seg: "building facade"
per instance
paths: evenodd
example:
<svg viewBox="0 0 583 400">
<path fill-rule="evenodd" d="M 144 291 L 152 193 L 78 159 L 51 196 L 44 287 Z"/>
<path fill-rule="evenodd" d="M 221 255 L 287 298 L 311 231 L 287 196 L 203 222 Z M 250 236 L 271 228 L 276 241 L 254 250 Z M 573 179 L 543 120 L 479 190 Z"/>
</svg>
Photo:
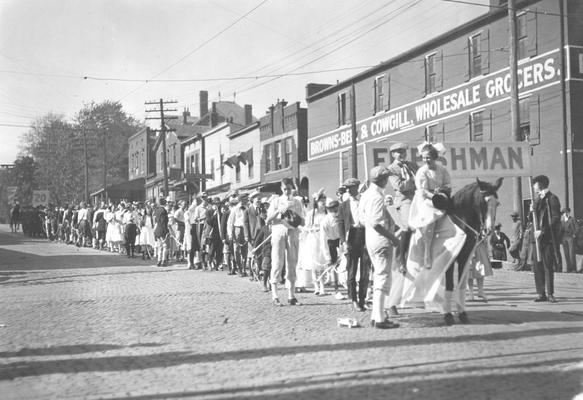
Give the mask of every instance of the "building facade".
<svg viewBox="0 0 583 400">
<path fill-rule="evenodd" d="M 247 191 L 259 187 L 261 183 L 260 165 L 261 155 L 259 120 L 239 130 L 232 132 L 229 136 L 230 142 L 229 146 L 230 152 L 223 163 L 226 167 L 231 168 L 231 176 L 235 178 L 231 183 L 231 189 L 236 190 Z"/>
<path fill-rule="evenodd" d="M 265 115 L 259 119 L 260 141 L 262 152 L 260 167 L 261 183 L 264 191 L 273 192 L 279 191 L 280 181 L 285 177 L 293 178 L 297 183 L 302 194 L 307 194 L 309 179 L 307 175 L 300 176 L 300 163 L 306 162 L 306 142 L 308 133 L 307 116 L 307 109 L 300 107 L 299 101 L 289 105 L 283 100 L 279 100 L 276 104 L 271 106 Z"/>
<path fill-rule="evenodd" d="M 559 196 L 563 205 L 571 205 L 577 215 L 583 215 L 583 176 L 575 174 L 583 163 L 583 122 L 577 108 L 583 99 L 583 3 L 572 0 L 520 1 L 517 20 L 519 107 L 521 139 L 532 146 L 515 158 L 513 153 L 474 151 L 470 149 L 491 149 L 490 144 L 516 143 L 511 135 L 510 114 L 510 84 L 507 13 L 504 8 L 492 7 L 490 12 L 456 29 L 345 81 L 308 95 L 308 121 L 310 129 L 307 146 L 308 158 L 306 169 L 312 187 L 324 187 L 332 193 L 342 181 L 353 174 L 351 160 L 352 154 L 351 101 L 356 108 L 357 174 L 362 181 L 372 166 L 390 162 L 388 148 L 394 142 L 406 142 L 415 145 L 424 141 L 465 144 L 469 154 L 467 159 L 460 153 L 452 155 L 447 167 L 455 172 L 454 191 L 479 176 L 494 180 L 498 171 L 512 168 L 512 164 L 531 164 L 531 175 L 546 174 L 551 178 L 551 190 Z M 502 205 L 498 213 L 503 224 L 510 226 L 508 214 L 513 210 L 513 179 L 506 179 L 499 193 Z M 525 205 L 531 197 L 527 179 L 522 179 L 522 196 Z M 415 149 L 411 150 L 410 157 L 419 161 Z M 565 16 L 563 33 L 561 26 L 561 14 Z"/>
</svg>

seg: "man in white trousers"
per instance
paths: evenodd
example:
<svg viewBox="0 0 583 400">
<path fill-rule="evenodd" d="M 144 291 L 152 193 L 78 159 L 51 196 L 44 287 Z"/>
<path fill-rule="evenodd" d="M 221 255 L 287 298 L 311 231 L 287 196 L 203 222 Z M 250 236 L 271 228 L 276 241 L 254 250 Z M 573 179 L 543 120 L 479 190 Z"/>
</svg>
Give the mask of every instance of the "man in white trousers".
<svg viewBox="0 0 583 400">
<path fill-rule="evenodd" d="M 360 217 L 365 226 L 365 237 L 366 245 L 373 268 L 373 303 L 371 317 L 371 326 L 380 329 L 389 329 L 398 327 L 399 325 L 390 321 L 384 311 L 385 298 L 389 293 L 391 282 L 391 268 L 393 248 L 400 246 L 400 241 L 394 234 L 394 222 L 386 208 L 384 191 L 388 183 L 389 170 L 381 165 L 370 170 L 369 178 L 371 185 L 362 195 L 359 206 Z"/>
<path fill-rule="evenodd" d="M 272 265 L 270 281 L 272 289 L 272 301 L 274 305 L 279 306 L 281 305 L 278 295 L 277 286 L 281 278 L 282 271 L 285 264 L 286 272 L 285 277 L 288 290 L 288 305 L 301 305 L 295 297 L 296 268 L 298 259 L 299 243 L 299 231 L 297 226 L 292 226 L 286 216 L 286 212 L 290 210 L 297 215 L 297 220 L 300 226 L 304 224 L 303 211 L 303 207 L 299 199 L 293 196 L 294 187 L 293 182 L 290 178 L 284 178 L 281 183 L 281 189 L 283 194 L 271 200 L 267 215 L 266 224 L 272 223 L 271 237 L 272 251 Z"/>
</svg>

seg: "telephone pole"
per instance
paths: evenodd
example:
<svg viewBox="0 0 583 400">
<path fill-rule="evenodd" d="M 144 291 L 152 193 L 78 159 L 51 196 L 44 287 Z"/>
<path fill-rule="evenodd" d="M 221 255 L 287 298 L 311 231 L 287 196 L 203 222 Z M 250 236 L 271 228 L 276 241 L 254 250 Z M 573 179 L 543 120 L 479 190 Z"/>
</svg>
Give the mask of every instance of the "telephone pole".
<svg viewBox="0 0 583 400">
<path fill-rule="evenodd" d="M 510 109 L 511 113 L 511 128 L 512 140 L 517 141 L 524 141 L 521 133 L 520 126 L 518 80 L 518 59 L 516 13 L 516 9 L 515 0 L 508 0 L 509 43 L 509 58 L 510 74 L 511 90 L 510 97 L 511 105 Z M 521 177 L 513 177 L 513 210 L 519 213 L 521 220 L 524 221 L 523 215 L 522 198 L 522 182 Z"/>
<path fill-rule="evenodd" d="M 171 129 L 167 129 L 165 125 L 165 120 L 178 119 L 178 116 L 165 116 L 164 112 L 174 112 L 178 110 L 174 109 L 164 109 L 165 104 L 174 104 L 178 102 L 174 100 L 165 101 L 161 98 L 157 101 L 145 102 L 145 105 L 158 105 L 160 109 L 147 109 L 146 112 L 155 112 L 160 113 L 160 117 L 147 117 L 146 120 L 161 120 L 161 129 L 154 131 L 160 132 L 162 141 L 162 159 L 164 182 L 164 193 L 167 197 L 169 193 L 168 180 L 167 159 L 166 136 L 166 132 L 173 131 L 175 130 Z"/>
<path fill-rule="evenodd" d="M 352 160 L 352 178 L 358 178 L 358 171 L 357 148 L 357 139 L 356 116 L 355 86 L 353 82 L 351 86 L 350 103 L 351 126 L 352 136 L 351 148 Z"/>
<path fill-rule="evenodd" d="M 88 166 L 88 158 L 86 128 L 83 124 L 82 129 L 83 140 L 84 156 L 84 173 L 85 183 L 84 181 L 85 187 L 84 186 L 85 191 L 85 201 L 89 202 L 89 187 Z"/>
</svg>

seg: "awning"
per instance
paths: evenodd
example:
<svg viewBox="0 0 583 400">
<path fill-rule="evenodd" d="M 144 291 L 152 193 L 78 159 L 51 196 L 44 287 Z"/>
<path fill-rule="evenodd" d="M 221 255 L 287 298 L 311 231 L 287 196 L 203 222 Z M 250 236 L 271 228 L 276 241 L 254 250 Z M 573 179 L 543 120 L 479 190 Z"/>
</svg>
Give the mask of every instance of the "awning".
<svg viewBox="0 0 583 400">
<path fill-rule="evenodd" d="M 242 152 L 238 152 L 228 157 L 223 163 L 223 164 L 232 168 L 236 166 L 237 164 L 241 163 L 245 165 L 249 164 L 249 165 L 253 166 L 253 150 L 251 147 L 249 150 Z"/>
</svg>

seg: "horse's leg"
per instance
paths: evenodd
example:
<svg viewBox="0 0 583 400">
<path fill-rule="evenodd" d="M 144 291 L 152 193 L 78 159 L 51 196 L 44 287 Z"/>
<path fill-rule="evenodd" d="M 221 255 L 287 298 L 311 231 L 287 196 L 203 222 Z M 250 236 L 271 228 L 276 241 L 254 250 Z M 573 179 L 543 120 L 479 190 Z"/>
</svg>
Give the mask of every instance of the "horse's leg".
<svg viewBox="0 0 583 400">
<path fill-rule="evenodd" d="M 452 313 L 452 303 L 454 282 L 453 278 L 455 265 L 455 262 L 450 265 L 446 271 L 445 276 L 445 290 L 444 297 L 445 297 L 443 306 L 444 318 L 446 325 L 453 325 L 454 319 Z"/>
</svg>

